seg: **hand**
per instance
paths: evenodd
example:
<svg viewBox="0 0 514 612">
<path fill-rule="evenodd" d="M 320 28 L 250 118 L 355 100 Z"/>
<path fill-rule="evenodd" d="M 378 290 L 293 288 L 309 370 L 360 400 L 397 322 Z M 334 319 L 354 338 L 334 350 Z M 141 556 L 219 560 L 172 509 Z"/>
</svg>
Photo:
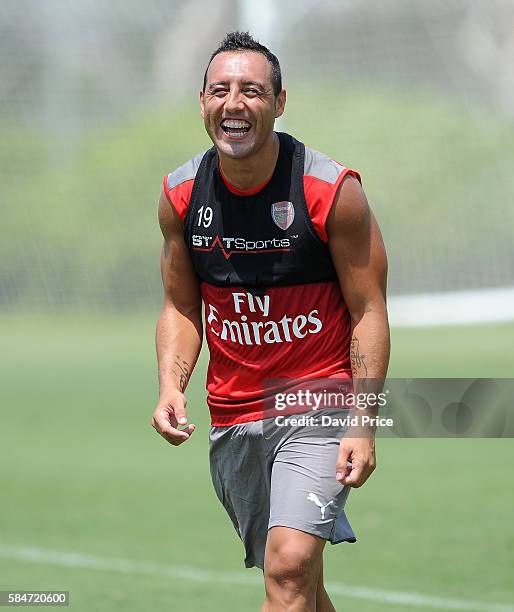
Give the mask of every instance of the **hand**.
<svg viewBox="0 0 514 612">
<path fill-rule="evenodd" d="M 357 488 L 364 484 L 376 467 L 375 446 L 375 440 L 374 435 L 370 434 L 360 437 L 344 437 L 341 439 L 338 457 L 336 465 L 336 479 L 342 484 Z M 351 466 L 347 466 L 347 462 L 351 462 Z"/>
<path fill-rule="evenodd" d="M 194 424 L 188 424 L 186 409 L 187 400 L 184 394 L 176 389 L 165 397 L 161 397 L 152 417 L 151 426 L 172 445 L 177 446 L 188 440 L 196 428 Z M 183 425 L 183 429 L 178 428 Z"/>
</svg>

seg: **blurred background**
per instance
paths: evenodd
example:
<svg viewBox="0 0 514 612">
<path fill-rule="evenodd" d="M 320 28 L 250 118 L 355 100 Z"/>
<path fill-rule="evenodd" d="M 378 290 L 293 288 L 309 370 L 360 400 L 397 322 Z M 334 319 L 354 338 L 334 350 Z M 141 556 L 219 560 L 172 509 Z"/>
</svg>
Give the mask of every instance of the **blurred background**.
<svg viewBox="0 0 514 612">
<path fill-rule="evenodd" d="M 4 0 L 0 6 L 0 404 L 0 588 L 69 588 L 75 610 L 225 610 L 229 587 L 232 610 L 258 610 L 262 595 L 258 572 L 243 572 L 241 547 L 211 488 L 207 452 L 208 419 L 204 387 L 206 357 L 203 353 L 189 388 L 190 418 L 199 425 L 194 437 L 179 449 L 168 447 L 148 426 L 157 396 L 153 335 L 161 301 L 159 254 L 162 241 L 155 216 L 162 177 L 209 145 L 198 110 L 198 93 L 208 58 L 228 30 L 247 29 L 279 55 L 288 96 L 286 112 L 278 127 L 362 174 L 364 187 L 381 226 L 390 260 L 389 291 L 393 347 L 390 374 L 397 377 L 513 377 L 514 361 L 514 1 L 510 0 L 280 0 L 165 0 L 76 0 Z M 364 611 L 420 609 L 513 610 L 514 534 L 508 512 L 512 505 L 511 440 L 418 440 L 380 440 L 379 467 L 368 485 L 351 496 L 347 511 L 360 543 L 329 549 L 326 571 L 337 608 Z"/>
</svg>

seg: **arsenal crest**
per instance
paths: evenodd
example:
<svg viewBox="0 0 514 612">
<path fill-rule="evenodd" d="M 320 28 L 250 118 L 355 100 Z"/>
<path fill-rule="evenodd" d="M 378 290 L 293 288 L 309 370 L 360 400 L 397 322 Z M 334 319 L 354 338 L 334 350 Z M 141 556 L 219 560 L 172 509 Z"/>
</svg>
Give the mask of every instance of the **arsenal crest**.
<svg viewBox="0 0 514 612">
<path fill-rule="evenodd" d="M 293 222 L 295 214 L 294 207 L 293 203 L 288 201 L 280 201 L 272 204 L 271 208 L 271 212 L 272 218 L 276 225 L 280 228 L 284 230 L 288 229 Z"/>
</svg>

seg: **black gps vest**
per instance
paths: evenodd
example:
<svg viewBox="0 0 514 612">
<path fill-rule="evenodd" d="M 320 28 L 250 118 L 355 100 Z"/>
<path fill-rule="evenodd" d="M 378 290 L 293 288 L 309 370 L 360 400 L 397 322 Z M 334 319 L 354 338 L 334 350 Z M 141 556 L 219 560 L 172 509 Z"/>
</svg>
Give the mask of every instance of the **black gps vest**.
<svg viewBox="0 0 514 612">
<path fill-rule="evenodd" d="M 194 267 L 201 281 L 217 286 L 237 286 L 253 288 L 334 281 L 337 277 L 327 245 L 318 236 L 307 209 L 303 183 L 305 152 L 305 146 L 288 134 L 278 133 L 280 145 L 276 166 L 270 181 L 256 195 L 240 196 L 230 191 L 220 174 L 218 153 L 214 147 L 205 153 L 197 170 L 188 209 L 184 221 L 184 234 Z"/>
</svg>

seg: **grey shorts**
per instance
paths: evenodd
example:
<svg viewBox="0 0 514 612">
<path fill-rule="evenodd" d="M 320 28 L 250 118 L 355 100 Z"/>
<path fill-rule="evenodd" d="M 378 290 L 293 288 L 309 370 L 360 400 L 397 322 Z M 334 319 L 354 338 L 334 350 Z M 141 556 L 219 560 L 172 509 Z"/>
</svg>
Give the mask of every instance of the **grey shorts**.
<svg viewBox="0 0 514 612">
<path fill-rule="evenodd" d="M 336 544 L 344 541 L 355 542 L 356 538 L 343 510 L 351 487 L 341 485 L 335 478 L 335 470 L 340 440 L 346 430 L 339 426 L 295 426 L 279 427 L 272 418 L 224 427 L 212 427 L 210 433 L 210 456 L 211 474 L 216 494 L 225 508 L 246 549 L 245 566 L 264 568 L 264 554 L 268 530 L 275 526 L 291 527 L 320 537 Z M 331 414 L 326 410 L 318 410 L 314 415 Z"/>
</svg>

